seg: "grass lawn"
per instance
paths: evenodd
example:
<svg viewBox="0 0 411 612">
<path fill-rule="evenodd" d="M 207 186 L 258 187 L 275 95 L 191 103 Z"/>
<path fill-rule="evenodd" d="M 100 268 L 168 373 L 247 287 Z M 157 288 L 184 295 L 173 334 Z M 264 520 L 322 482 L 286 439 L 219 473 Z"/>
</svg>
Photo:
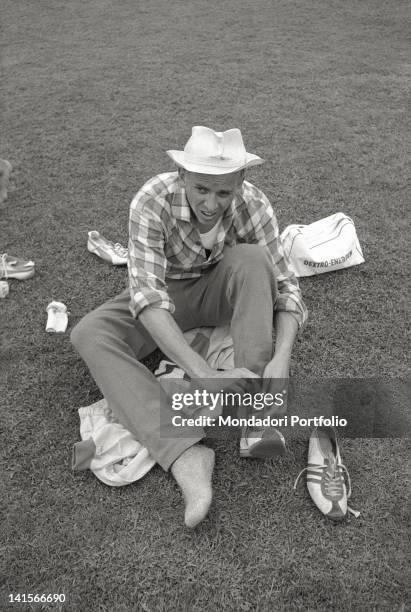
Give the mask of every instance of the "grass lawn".
<svg viewBox="0 0 411 612">
<path fill-rule="evenodd" d="M 0 610 L 65 610 L 76 612 L 228 611 L 405 611 L 407 607 L 406 469 L 409 450 L 406 438 L 344 439 L 341 452 L 353 480 L 352 505 L 361 511 L 361 517 L 330 525 L 312 504 L 304 485 L 293 494 L 292 481 L 306 463 L 307 438 L 290 441 L 288 454 L 276 461 L 239 461 L 236 441 L 211 440 L 209 445 L 216 449 L 215 498 L 209 518 L 193 533 L 183 527 L 183 503 L 175 481 L 157 466 L 140 482 L 118 490 L 103 486 L 91 473 L 71 473 L 71 446 L 79 437 L 77 409 L 102 397 L 69 341 L 69 331 L 82 316 L 125 287 L 126 269 L 113 268 L 86 252 L 87 230 L 96 229 L 114 241 L 127 242 L 128 208 L 133 195 L 148 177 L 173 168 L 164 150 L 183 147 L 193 124 L 222 129 L 240 126 L 248 150 L 266 158 L 266 164 L 250 171 L 249 179 L 263 189 L 276 208 L 281 230 L 289 223 L 308 223 L 341 210 L 354 218 L 366 260 L 362 266 L 301 281 L 311 319 L 293 354 L 292 374 L 306 380 L 318 377 L 392 379 L 408 375 L 408 337 L 406 287 L 408 273 L 409 211 L 406 96 L 410 73 L 406 1 L 373 0 L 173 0 L 87 0 L 2 0 L 1 157 L 13 162 L 15 188 L 0 209 L 0 251 L 35 260 L 37 274 L 27 282 L 10 281 L 10 295 L 0 303 L 1 347 L 1 435 Z M 71 312 L 66 335 L 45 334 L 46 306 L 53 299 L 64 301 Z M 66 603 L 46 606 L 8 603 L 10 593 L 66 593 Z M 146 362 L 152 368 L 158 360 L 158 353 Z"/>
</svg>

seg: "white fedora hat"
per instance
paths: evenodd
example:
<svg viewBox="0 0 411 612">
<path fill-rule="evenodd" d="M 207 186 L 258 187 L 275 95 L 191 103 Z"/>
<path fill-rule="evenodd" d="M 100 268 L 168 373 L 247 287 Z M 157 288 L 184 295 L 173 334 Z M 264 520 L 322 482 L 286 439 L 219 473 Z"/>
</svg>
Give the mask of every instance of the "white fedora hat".
<svg viewBox="0 0 411 612">
<path fill-rule="evenodd" d="M 185 146 L 184 151 L 168 150 L 167 153 L 176 164 L 192 172 L 216 175 L 232 173 L 245 168 L 261 164 L 265 161 L 256 155 L 246 152 L 240 130 L 236 128 L 221 132 L 216 132 L 209 128 L 201 126 L 193 126 L 191 136 Z"/>
</svg>

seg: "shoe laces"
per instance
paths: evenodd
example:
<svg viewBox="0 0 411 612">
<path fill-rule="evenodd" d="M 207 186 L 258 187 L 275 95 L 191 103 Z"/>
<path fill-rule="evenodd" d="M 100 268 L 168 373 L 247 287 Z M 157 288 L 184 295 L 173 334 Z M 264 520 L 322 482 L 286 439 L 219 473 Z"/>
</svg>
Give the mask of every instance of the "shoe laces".
<svg viewBox="0 0 411 612">
<path fill-rule="evenodd" d="M 113 249 L 118 256 L 125 258 L 127 258 L 128 254 L 128 249 L 123 246 L 122 244 L 118 243 L 114 243 L 113 245 Z"/>
<path fill-rule="evenodd" d="M 335 459 L 328 462 L 328 464 L 323 471 L 324 477 L 324 486 L 326 494 L 332 497 L 334 496 L 343 494 L 344 474 L 346 474 L 348 487 L 347 496 L 347 500 L 351 494 L 351 482 L 347 468 L 342 464 L 337 464 L 337 460 Z"/>
<path fill-rule="evenodd" d="M 347 489 L 347 501 L 351 496 L 352 489 L 351 486 L 351 479 L 348 470 L 344 464 L 338 463 L 336 459 L 333 460 L 324 465 L 319 465 L 311 464 L 300 471 L 294 483 L 293 488 L 295 491 L 302 475 L 311 468 L 322 470 L 324 477 L 324 487 L 327 495 L 333 496 L 337 494 L 341 495 L 343 492 L 344 475 L 346 479 Z M 353 509 L 347 505 L 348 511 L 356 517 L 360 516 L 360 512 Z"/>
</svg>

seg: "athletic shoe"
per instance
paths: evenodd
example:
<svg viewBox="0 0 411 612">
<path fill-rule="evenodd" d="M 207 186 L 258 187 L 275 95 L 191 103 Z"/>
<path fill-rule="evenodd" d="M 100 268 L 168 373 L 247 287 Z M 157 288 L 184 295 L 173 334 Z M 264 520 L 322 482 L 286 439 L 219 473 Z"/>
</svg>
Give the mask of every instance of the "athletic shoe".
<svg viewBox="0 0 411 612">
<path fill-rule="evenodd" d="M 348 507 L 347 501 L 351 495 L 351 480 L 347 469 L 342 463 L 335 431 L 332 427 L 319 427 L 314 429 L 310 437 L 308 455 L 308 466 L 301 471 L 294 484 L 295 490 L 302 474 L 307 471 L 307 487 L 312 500 L 321 512 L 328 518 L 334 521 L 342 521 L 347 515 L 347 509 L 356 516 L 360 514 Z M 344 476 L 348 480 L 346 485 Z"/>
<path fill-rule="evenodd" d="M 53 333 L 64 333 L 66 330 L 68 322 L 67 308 L 65 304 L 57 301 L 53 301 L 49 303 L 46 309 L 48 316 L 46 327 L 46 332 Z"/>
<path fill-rule="evenodd" d="M 128 250 L 119 243 L 114 243 L 108 240 L 97 231 L 92 231 L 88 232 L 88 238 L 87 247 L 90 252 L 113 265 L 127 265 Z"/>
<path fill-rule="evenodd" d="M 282 434 L 277 429 L 271 428 L 264 430 L 256 431 L 251 430 L 247 427 L 244 427 L 242 432 L 242 436 L 240 440 L 240 457 L 247 458 L 266 458 L 278 456 L 284 454 L 286 449 L 285 440 Z"/>
<path fill-rule="evenodd" d="M 34 262 L 21 259 L 16 257 L 10 256 L 6 253 L 1 254 L 0 267 L 0 278 L 13 278 L 21 280 L 25 280 L 32 277 L 34 274 Z"/>
</svg>

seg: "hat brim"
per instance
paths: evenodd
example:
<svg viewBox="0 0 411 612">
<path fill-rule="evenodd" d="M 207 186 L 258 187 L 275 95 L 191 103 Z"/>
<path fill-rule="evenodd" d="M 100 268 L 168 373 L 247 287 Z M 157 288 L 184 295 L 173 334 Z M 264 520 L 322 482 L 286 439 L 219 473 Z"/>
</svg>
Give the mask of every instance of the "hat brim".
<svg viewBox="0 0 411 612">
<path fill-rule="evenodd" d="M 218 163 L 212 159 L 206 161 L 202 160 L 194 160 L 189 158 L 184 151 L 173 150 L 169 150 L 165 152 L 178 166 L 183 168 L 190 172 L 196 172 L 194 173 L 217 175 L 233 173 L 250 167 L 262 164 L 265 160 L 256 155 L 247 152 L 243 163 L 239 163 L 231 160 L 218 161 Z"/>
</svg>

